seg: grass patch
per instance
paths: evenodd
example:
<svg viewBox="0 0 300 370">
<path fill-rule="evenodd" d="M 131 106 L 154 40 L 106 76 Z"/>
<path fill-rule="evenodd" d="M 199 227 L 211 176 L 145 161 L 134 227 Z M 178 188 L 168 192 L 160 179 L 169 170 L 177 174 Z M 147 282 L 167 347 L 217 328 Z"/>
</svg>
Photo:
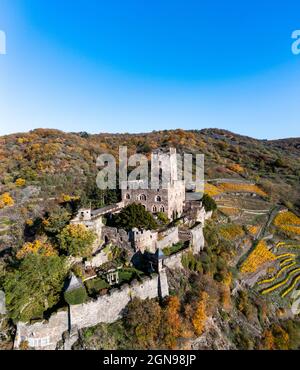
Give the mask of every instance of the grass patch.
<svg viewBox="0 0 300 370">
<path fill-rule="evenodd" d="M 185 245 L 184 244 L 183 242 L 179 242 L 179 243 L 172 245 L 174 246 L 167 247 L 163 249 L 163 252 L 165 256 L 169 256 L 178 252 L 183 249 Z"/>
<path fill-rule="evenodd" d="M 126 268 L 119 270 L 119 284 L 127 283 L 137 278 L 138 279 L 140 279 L 142 274 L 142 272 L 136 269 L 132 268 Z"/>
<path fill-rule="evenodd" d="M 1 218 L 0 221 L 0 226 L 10 226 L 14 224 L 14 222 L 8 218 L 4 217 L 5 218 Z"/>
<path fill-rule="evenodd" d="M 85 283 L 89 295 L 94 295 L 98 293 L 102 290 L 104 289 L 108 289 L 110 286 L 104 279 L 100 278 L 97 278 L 90 280 Z"/>
</svg>

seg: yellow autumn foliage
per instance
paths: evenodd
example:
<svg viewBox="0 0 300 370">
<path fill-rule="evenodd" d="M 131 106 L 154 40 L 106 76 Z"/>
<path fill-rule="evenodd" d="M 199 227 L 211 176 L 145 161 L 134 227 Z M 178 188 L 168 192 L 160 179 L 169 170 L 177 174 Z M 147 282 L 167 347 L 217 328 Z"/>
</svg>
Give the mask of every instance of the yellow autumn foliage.
<svg viewBox="0 0 300 370">
<path fill-rule="evenodd" d="M 198 302 L 196 311 L 192 321 L 193 326 L 196 334 L 200 336 L 202 334 L 203 334 L 207 318 L 206 308 L 208 299 L 208 295 L 206 292 L 202 292 L 199 302 Z"/>
<path fill-rule="evenodd" d="M 64 194 L 62 194 L 60 201 L 62 203 L 67 203 L 72 201 L 76 201 L 80 199 L 80 197 L 79 196 L 75 196 Z"/>
<path fill-rule="evenodd" d="M 268 262 L 276 260 L 276 256 L 271 252 L 268 249 L 265 241 L 260 241 L 255 248 L 242 265 L 240 269 L 242 273 L 253 273 L 261 266 Z"/>
<path fill-rule="evenodd" d="M 205 183 L 204 189 L 204 193 L 212 197 L 216 196 L 220 194 L 221 194 L 221 192 L 218 188 L 217 186 L 207 183 Z"/>
<path fill-rule="evenodd" d="M 39 254 L 48 257 L 52 256 L 57 255 L 57 252 L 51 244 L 42 242 L 43 241 L 37 240 L 31 243 L 25 243 L 22 247 L 18 252 L 16 256 L 19 260 L 24 258 L 25 257 L 29 254 Z"/>
<path fill-rule="evenodd" d="M 219 183 L 218 189 L 222 191 L 220 192 L 231 192 L 235 193 L 238 192 L 253 193 L 259 195 L 263 197 L 266 197 L 267 195 L 265 192 L 256 185 L 249 184 L 235 183 L 221 183 L 220 185 Z"/>
<path fill-rule="evenodd" d="M 261 293 L 263 295 L 267 294 L 275 290 L 276 290 L 281 287 L 288 283 L 288 282 L 293 275 L 300 272 L 300 268 L 296 268 L 288 273 L 287 277 L 282 281 L 268 288 L 263 290 Z"/>
<path fill-rule="evenodd" d="M 250 234 L 254 236 L 258 233 L 259 229 L 259 226 L 249 225 L 248 227 L 247 225 L 247 230 L 249 233 Z"/>
<path fill-rule="evenodd" d="M 9 193 L 5 193 L 0 196 L 0 209 L 4 208 L 5 207 L 9 207 L 14 205 L 14 201 L 10 194 Z"/>
<path fill-rule="evenodd" d="M 283 212 L 278 214 L 275 219 L 273 223 L 277 226 L 286 225 L 296 225 L 300 226 L 300 218 L 291 212 L 287 211 L 289 212 Z"/>
<path fill-rule="evenodd" d="M 287 212 L 283 212 L 278 214 L 275 219 L 274 221 L 274 225 L 284 232 L 300 235 L 300 218 L 288 210 Z"/>
<path fill-rule="evenodd" d="M 26 225 L 31 227 L 31 225 L 32 227 L 34 223 L 32 219 L 27 219 L 26 221 Z"/>
<path fill-rule="evenodd" d="M 26 180 L 22 178 L 18 178 L 15 182 L 15 184 L 17 187 L 21 187 L 25 186 L 26 182 Z"/>
<path fill-rule="evenodd" d="M 242 238 L 245 234 L 243 229 L 240 225 L 231 224 L 227 225 L 221 226 L 219 230 L 220 234 L 224 239 L 232 241 Z"/>
</svg>

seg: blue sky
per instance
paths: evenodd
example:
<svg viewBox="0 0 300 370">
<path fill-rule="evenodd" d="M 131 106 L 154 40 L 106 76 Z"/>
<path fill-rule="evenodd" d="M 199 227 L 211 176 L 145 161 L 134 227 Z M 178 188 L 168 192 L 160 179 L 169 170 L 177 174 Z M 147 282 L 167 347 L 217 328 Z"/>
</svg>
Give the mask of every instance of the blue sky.
<svg viewBox="0 0 300 370">
<path fill-rule="evenodd" d="M 39 127 L 57 128 L 67 131 L 110 132 L 145 132 L 154 130 L 179 128 L 196 129 L 211 127 L 223 128 L 258 138 L 300 137 L 300 115 L 299 110 L 300 88 L 300 55 L 295 55 L 291 52 L 292 32 L 300 28 L 300 1 L 253 1 L 129 0 L 0 0 L 0 29 L 6 33 L 7 43 L 7 55 L 0 55 L 0 134 L 26 131 Z"/>
</svg>

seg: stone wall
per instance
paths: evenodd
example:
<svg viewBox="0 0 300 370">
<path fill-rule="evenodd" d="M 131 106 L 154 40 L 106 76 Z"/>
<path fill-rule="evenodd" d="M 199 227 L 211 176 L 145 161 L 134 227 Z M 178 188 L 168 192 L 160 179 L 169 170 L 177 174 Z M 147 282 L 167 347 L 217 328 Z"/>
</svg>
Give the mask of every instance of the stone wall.
<svg viewBox="0 0 300 370">
<path fill-rule="evenodd" d="M 141 299 L 151 298 L 155 298 L 158 296 L 159 276 L 155 275 L 151 278 L 147 277 L 140 283 L 135 280 L 130 285 L 126 284 L 121 287 L 121 289 L 112 289 L 107 295 L 98 297 L 98 299 L 94 301 L 82 305 L 70 306 L 71 325 L 75 326 L 79 329 L 96 325 L 100 323 L 110 323 L 114 322 L 122 317 L 122 313 L 124 309 L 133 297 L 137 297 Z M 164 292 L 165 296 L 166 292 Z"/>
<path fill-rule="evenodd" d="M 203 227 L 201 223 L 190 230 L 192 235 L 191 245 L 193 249 L 193 253 L 195 254 L 199 253 L 203 250 L 205 245 L 205 241 L 203 231 Z"/>
<path fill-rule="evenodd" d="M 30 325 L 23 323 L 18 323 L 17 328 L 17 333 L 14 346 L 19 349 L 21 342 L 25 341 L 34 349 L 38 349 L 54 350 L 65 332 L 71 328 L 80 329 L 96 325 L 100 323 L 111 323 L 121 318 L 124 309 L 133 297 L 137 297 L 143 300 L 149 298 L 157 298 L 160 294 L 163 298 L 169 294 L 166 272 L 162 270 L 159 275 L 144 278 L 142 282 L 134 281 L 130 284 L 125 284 L 119 289 L 112 289 L 107 295 L 98 297 L 98 299 L 81 305 L 70 306 L 70 312 L 62 311 L 52 315 L 49 321 L 40 322 Z"/>
<path fill-rule="evenodd" d="M 171 269 L 183 268 L 182 263 L 182 256 L 185 254 L 190 252 L 190 248 L 187 248 L 172 255 L 167 257 L 163 260 L 163 265 L 168 268 Z"/>
<path fill-rule="evenodd" d="M 109 261 L 108 254 L 103 250 L 102 250 L 95 256 L 92 259 L 85 262 L 85 266 L 86 268 L 91 267 L 95 268 L 100 266 L 108 262 Z"/>
<path fill-rule="evenodd" d="M 105 244 L 110 244 L 118 246 L 127 250 L 130 258 L 133 254 L 133 250 L 129 234 L 126 231 L 122 229 L 118 229 L 113 227 L 104 226 L 102 229 L 102 238 Z"/>
<path fill-rule="evenodd" d="M 24 323 L 18 323 L 16 336 L 14 346 L 15 348 L 19 348 L 20 344 L 23 342 L 28 342 L 28 345 L 32 348 L 38 349 L 53 350 L 55 349 L 57 344 L 62 338 L 62 334 L 69 329 L 68 311 L 60 311 L 60 312 L 53 314 L 49 320 L 49 321 L 38 322 L 29 326 Z"/>
<path fill-rule="evenodd" d="M 135 251 L 140 251 L 143 253 L 147 248 L 150 252 L 154 253 L 156 248 L 157 239 L 158 233 L 150 230 L 143 230 L 133 229 L 132 232 L 133 246 L 134 244 Z"/>
<path fill-rule="evenodd" d="M 143 205 L 146 209 L 148 211 L 152 213 L 163 212 L 169 216 L 168 199 L 168 189 L 134 189 L 130 188 L 122 191 L 122 198 L 125 206 L 134 203 L 139 203 Z"/>
<path fill-rule="evenodd" d="M 156 245 L 158 249 L 163 249 L 174 244 L 178 243 L 179 241 L 178 227 L 173 227 L 175 228 L 168 229 L 165 233 L 161 234 L 160 235 L 158 240 L 157 241 L 157 245 Z"/>
</svg>

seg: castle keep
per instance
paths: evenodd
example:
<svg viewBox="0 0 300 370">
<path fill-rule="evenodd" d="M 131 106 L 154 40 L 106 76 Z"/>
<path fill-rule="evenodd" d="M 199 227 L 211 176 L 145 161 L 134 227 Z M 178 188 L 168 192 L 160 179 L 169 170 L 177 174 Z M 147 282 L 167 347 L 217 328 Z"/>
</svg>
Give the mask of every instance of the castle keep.
<svg viewBox="0 0 300 370">
<path fill-rule="evenodd" d="M 159 181 L 158 182 L 155 188 L 153 179 L 149 189 L 143 189 L 143 181 L 137 181 L 127 182 L 127 189 L 122 189 L 122 200 L 125 206 L 129 204 L 137 202 L 142 204 L 148 211 L 154 214 L 161 213 L 165 213 L 170 221 L 182 216 L 185 202 L 185 185 L 184 180 L 179 180 L 178 178 L 176 149 L 171 148 L 168 156 L 164 155 L 159 152 L 154 153 L 152 156 L 152 174 L 157 171 Z M 165 182 L 162 187 L 163 178 L 165 178 Z"/>
<path fill-rule="evenodd" d="M 19 348 L 22 342 L 27 342 L 31 348 L 40 349 L 53 349 L 60 348 L 63 341 L 63 348 L 69 349 L 78 337 L 78 330 L 102 323 L 111 323 L 122 317 L 122 312 L 132 298 L 137 297 L 142 299 L 159 297 L 163 298 L 169 295 L 169 288 L 167 276 L 167 269 L 182 269 L 181 259 L 187 253 L 199 254 L 203 249 L 205 244 L 203 232 L 205 221 L 212 214 L 207 214 L 199 199 L 186 198 L 185 183 L 177 178 L 177 165 L 176 150 L 171 149 L 167 158 L 169 162 L 170 176 L 165 188 L 145 189 L 129 182 L 122 192 L 122 201 L 113 205 L 96 210 L 86 209 L 81 209 L 71 223 L 83 225 L 94 232 L 97 237 L 94 245 L 92 258 L 85 262 L 85 268 L 98 269 L 109 261 L 109 256 L 106 249 L 113 245 L 127 252 L 128 263 L 135 267 L 138 262 L 142 260 L 148 267 L 146 274 L 141 279 L 122 284 L 97 297 L 83 304 L 72 305 L 52 315 L 48 321 L 42 321 L 30 325 L 26 323 L 18 323 L 15 344 L 15 348 Z M 140 203 L 155 216 L 160 212 L 164 213 L 170 221 L 177 220 L 176 226 L 172 225 L 159 230 L 141 230 L 135 228 L 129 231 L 105 225 L 104 217 L 120 212 L 127 205 L 133 203 Z M 154 154 L 160 173 L 162 165 L 159 154 Z M 163 250 L 171 248 L 175 246 L 174 253 L 165 256 Z M 114 280 L 119 281 L 117 270 L 109 271 Z"/>
</svg>

